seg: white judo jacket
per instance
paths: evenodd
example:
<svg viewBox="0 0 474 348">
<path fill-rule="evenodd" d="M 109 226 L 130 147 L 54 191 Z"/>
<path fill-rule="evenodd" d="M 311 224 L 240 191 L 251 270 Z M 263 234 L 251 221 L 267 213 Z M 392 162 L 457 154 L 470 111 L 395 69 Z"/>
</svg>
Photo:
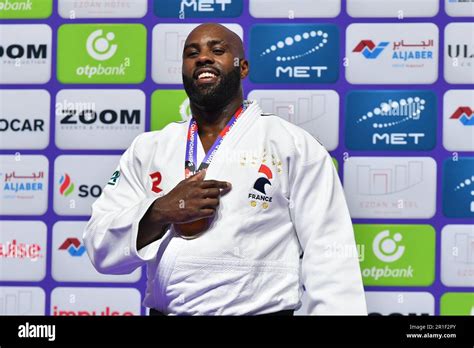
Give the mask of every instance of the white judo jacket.
<svg viewBox="0 0 474 348">
<path fill-rule="evenodd" d="M 222 197 L 217 213 L 209 229 L 197 238 L 190 240 L 182 239 L 171 227 L 162 238 L 138 250 L 136 246 L 139 222 L 154 201 L 174 188 L 184 177 L 185 148 L 189 122 L 171 123 L 160 131 L 147 132 L 138 136 L 120 159 L 118 170 L 92 207 L 92 214 L 83 236 L 89 257 L 99 272 L 109 274 L 127 274 L 147 264 L 147 287 L 143 305 L 171 315 L 249 315 L 270 313 L 300 307 L 304 285 L 308 314 L 331 315 L 365 315 L 367 311 L 357 252 L 340 253 L 336 250 L 356 250 L 352 224 L 340 181 L 330 155 L 320 143 L 304 130 L 274 115 L 264 114 L 257 103 L 253 100 L 226 136 L 207 170 L 205 179 L 228 181 L 233 185 L 231 191 Z M 198 136 L 198 165 L 203 160 L 204 152 Z"/>
</svg>

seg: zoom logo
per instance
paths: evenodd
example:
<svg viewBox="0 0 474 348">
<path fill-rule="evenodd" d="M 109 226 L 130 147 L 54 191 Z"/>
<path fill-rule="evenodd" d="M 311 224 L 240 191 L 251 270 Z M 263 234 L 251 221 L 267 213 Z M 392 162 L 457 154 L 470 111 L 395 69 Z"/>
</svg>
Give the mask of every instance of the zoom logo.
<svg viewBox="0 0 474 348">
<path fill-rule="evenodd" d="M 0 84 L 42 84 L 49 81 L 51 74 L 51 59 L 52 31 L 50 27 L 46 25 L 15 25 L 0 25 Z"/>
<path fill-rule="evenodd" d="M 375 237 L 372 245 L 375 256 L 380 260 L 386 262 L 392 262 L 396 261 L 401 258 L 405 250 L 405 247 L 398 244 L 402 239 L 402 235 L 399 233 L 395 233 L 393 237 L 390 237 L 390 232 L 387 230 L 381 232 Z"/>
<path fill-rule="evenodd" d="M 99 29 L 90 34 L 87 40 L 86 46 L 88 54 L 93 58 L 100 61 L 104 61 L 109 59 L 114 56 L 117 50 L 118 46 L 110 43 L 115 39 L 115 34 L 112 32 L 107 33 L 104 38 L 103 30 Z"/>
<path fill-rule="evenodd" d="M 102 89 L 86 90 L 79 90 L 63 90 L 58 93 L 56 100 L 56 145 L 62 149 L 126 149 L 136 136 L 145 130 L 145 122 L 144 118 L 146 103 L 145 94 L 140 90 L 106 90 Z"/>
</svg>

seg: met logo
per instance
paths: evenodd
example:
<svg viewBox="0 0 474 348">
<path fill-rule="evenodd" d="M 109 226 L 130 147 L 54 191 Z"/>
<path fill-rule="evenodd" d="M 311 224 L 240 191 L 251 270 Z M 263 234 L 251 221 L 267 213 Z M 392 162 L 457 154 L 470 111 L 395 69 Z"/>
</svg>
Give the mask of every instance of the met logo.
<svg viewBox="0 0 474 348">
<path fill-rule="evenodd" d="M 252 27 L 250 35 L 250 60 L 254 66 L 250 71 L 250 77 L 252 81 L 259 83 L 332 83 L 337 81 L 339 72 L 338 67 L 339 55 L 338 51 L 339 41 L 339 33 L 337 27 L 333 25 L 303 24 L 258 24 Z"/>
<path fill-rule="evenodd" d="M 237 17 L 241 15 L 243 6 L 242 0 L 155 0 L 154 5 L 154 11 L 157 17 L 174 18 L 178 18 L 182 20 L 189 18 L 221 17 Z"/>
<path fill-rule="evenodd" d="M 430 91 L 380 91 L 353 91 L 347 95 L 346 104 L 346 143 L 348 148 L 356 150 L 432 150 L 436 143 L 436 95 Z"/>
<path fill-rule="evenodd" d="M 443 170 L 443 214 L 448 217 L 467 218 L 474 218 L 474 157 L 462 157 L 445 160 Z"/>
</svg>

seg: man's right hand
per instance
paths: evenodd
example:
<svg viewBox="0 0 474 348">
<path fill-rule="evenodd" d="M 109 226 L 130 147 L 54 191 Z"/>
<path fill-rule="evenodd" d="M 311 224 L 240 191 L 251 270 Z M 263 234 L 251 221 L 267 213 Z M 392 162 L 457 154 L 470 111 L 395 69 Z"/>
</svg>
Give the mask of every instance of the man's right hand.
<svg viewBox="0 0 474 348">
<path fill-rule="evenodd" d="M 208 220 L 202 221 L 214 216 L 219 204 L 220 196 L 230 191 L 232 185 L 227 182 L 212 180 L 204 180 L 205 174 L 205 169 L 182 181 L 167 194 L 162 197 L 155 200 L 141 220 L 139 226 L 137 241 L 137 250 L 161 238 L 169 224 L 181 224 L 180 230 L 188 236 L 197 234 L 207 227 Z M 192 223 L 187 226 L 186 223 Z"/>
<path fill-rule="evenodd" d="M 180 224 L 187 223 L 206 218 L 209 218 L 214 216 L 218 207 L 221 195 L 228 193 L 231 188 L 231 184 L 227 182 L 214 180 L 204 180 L 206 170 L 203 170 L 188 178 L 183 180 L 167 194 L 155 201 L 150 218 L 162 224 Z"/>
</svg>

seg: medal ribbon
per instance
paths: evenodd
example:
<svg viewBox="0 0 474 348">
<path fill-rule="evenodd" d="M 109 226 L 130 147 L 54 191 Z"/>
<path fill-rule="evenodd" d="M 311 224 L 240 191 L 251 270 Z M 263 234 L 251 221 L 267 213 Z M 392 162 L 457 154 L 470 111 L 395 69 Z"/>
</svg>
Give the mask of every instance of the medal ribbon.
<svg viewBox="0 0 474 348">
<path fill-rule="evenodd" d="M 185 179 L 204 169 L 209 166 L 215 154 L 219 148 L 224 138 L 234 125 L 237 120 L 242 114 L 245 109 L 245 106 L 240 106 L 239 108 L 219 134 L 212 146 L 206 154 L 198 169 L 196 171 L 197 157 L 197 150 L 196 148 L 198 132 L 198 126 L 195 119 L 191 118 L 188 129 L 186 149 L 185 168 Z"/>
</svg>

